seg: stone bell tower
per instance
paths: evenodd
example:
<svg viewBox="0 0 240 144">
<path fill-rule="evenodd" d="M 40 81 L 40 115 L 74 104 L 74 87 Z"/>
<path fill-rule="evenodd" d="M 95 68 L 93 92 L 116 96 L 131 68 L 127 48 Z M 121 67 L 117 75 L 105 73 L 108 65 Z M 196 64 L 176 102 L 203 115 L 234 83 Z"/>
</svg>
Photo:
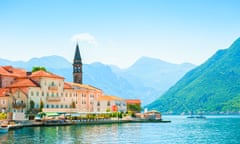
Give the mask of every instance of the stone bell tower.
<svg viewBox="0 0 240 144">
<path fill-rule="evenodd" d="M 75 53 L 75 54 L 73 62 L 73 82 L 76 83 L 82 84 L 82 63 L 79 47 L 77 42 Z"/>
</svg>

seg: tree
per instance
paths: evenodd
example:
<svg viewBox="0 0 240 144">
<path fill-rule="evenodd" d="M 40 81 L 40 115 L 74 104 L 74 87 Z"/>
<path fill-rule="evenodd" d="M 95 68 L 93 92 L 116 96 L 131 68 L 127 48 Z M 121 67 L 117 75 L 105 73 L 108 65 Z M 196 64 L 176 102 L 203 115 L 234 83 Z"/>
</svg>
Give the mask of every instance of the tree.
<svg viewBox="0 0 240 144">
<path fill-rule="evenodd" d="M 32 110 L 33 109 L 35 104 L 33 100 L 30 100 L 30 110 Z"/>
<path fill-rule="evenodd" d="M 131 104 L 127 105 L 127 107 L 128 111 L 140 112 L 141 110 L 141 106 L 138 104 Z"/>
<path fill-rule="evenodd" d="M 44 104 L 42 100 L 40 100 L 40 111 L 41 113 L 44 106 Z"/>
<path fill-rule="evenodd" d="M 38 66 L 34 66 L 32 69 L 32 72 L 35 72 L 40 70 L 47 71 L 45 67 Z"/>
</svg>

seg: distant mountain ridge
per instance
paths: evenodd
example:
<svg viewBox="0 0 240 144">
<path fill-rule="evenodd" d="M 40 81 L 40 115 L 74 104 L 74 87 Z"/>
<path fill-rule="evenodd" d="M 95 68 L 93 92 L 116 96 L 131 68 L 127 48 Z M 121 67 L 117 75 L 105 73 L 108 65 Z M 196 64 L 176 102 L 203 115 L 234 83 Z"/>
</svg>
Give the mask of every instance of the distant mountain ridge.
<svg viewBox="0 0 240 144">
<path fill-rule="evenodd" d="M 164 94 L 158 99 L 146 107 L 152 109 L 156 109 L 166 113 L 171 113 L 176 114 L 193 112 L 198 113 L 240 113 L 240 49 L 240 37 L 227 49 L 217 51 L 215 55 L 214 55 L 201 65 L 190 71 L 172 87 Z"/>
<path fill-rule="evenodd" d="M 125 98 L 130 98 L 141 99 L 144 105 L 148 104 L 157 98 L 161 94 L 180 79 L 186 72 L 195 67 L 194 65 L 190 64 L 173 64 L 162 61 L 161 60 L 147 57 L 142 57 L 133 64 L 133 65 L 126 69 L 121 69 L 116 66 L 112 65 L 106 65 L 98 62 L 90 64 L 83 64 L 83 83 L 92 85 L 97 87 L 103 90 L 106 94 L 119 96 Z M 39 58 L 33 58 L 26 62 L 20 61 L 12 61 L 0 59 L 0 65 L 11 65 L 17 67 L 24 68 L 31 72 L 32 66 L 44 66 L 50 71 L 64 77 L 66 81 L 72 81 L 72 64 L 62 57 L 58 56 L 46 56 Z"/>
</svg>

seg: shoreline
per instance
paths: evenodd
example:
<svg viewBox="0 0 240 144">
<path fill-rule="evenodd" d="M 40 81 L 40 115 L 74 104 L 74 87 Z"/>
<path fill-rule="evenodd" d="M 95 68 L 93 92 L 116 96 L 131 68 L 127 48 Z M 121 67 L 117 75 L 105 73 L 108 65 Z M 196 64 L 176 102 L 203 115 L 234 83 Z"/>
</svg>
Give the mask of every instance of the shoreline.
<svg viewBox="0 0 240 144">
<path fill-rule="evenodd" d="M 114 124 L 131 123 L 169 123 L 172 121 L 168 120 L 160 120 L 162 119 L 156 120 L 144 120 L 140 119 L 138 120 L 83 120 L 68 120 L 64 121 L 60 120 L 54 120 L 40 121 L 30 120 L 22 121 L 18 121 L 17 124 L 9 126 L 9 130 L 20 129 L 18 128 L 29 127 L 36 127 L 53 126 L 60 126 L 77 125 L 93 125 L 110 124 Z"/>
</svg>

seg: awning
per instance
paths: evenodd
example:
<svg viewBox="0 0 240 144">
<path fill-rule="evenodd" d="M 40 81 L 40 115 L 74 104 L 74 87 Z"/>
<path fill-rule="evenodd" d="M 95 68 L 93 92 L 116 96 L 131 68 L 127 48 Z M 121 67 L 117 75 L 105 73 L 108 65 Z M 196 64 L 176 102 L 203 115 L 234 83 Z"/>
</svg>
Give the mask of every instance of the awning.
<svg viewBox="0 0 240 144">
<path fill-rule="evenodd" d="M 78 113 L 73 113 L 69 115 L 73 116 L 71 117 L 77 117 L 81 115 Z"/>
<path fill-rule="evenodd" d="M 59 114 L 55 112 L 45 112 L 46 114 L 46 116 L 59 116 Z"/>
</svg>

